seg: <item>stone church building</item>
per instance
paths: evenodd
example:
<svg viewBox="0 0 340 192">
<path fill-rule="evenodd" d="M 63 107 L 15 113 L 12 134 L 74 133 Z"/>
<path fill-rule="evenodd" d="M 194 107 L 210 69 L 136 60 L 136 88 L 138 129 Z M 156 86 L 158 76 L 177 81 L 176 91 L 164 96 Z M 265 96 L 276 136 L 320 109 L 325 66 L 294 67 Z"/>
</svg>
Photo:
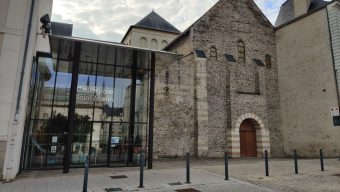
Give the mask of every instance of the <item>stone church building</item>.
<svg viewBox="0 0 340 192">
<path fill-rule="evenodd" d="M 156 156 L 180 156 L 189 151 L 197 157 L 221 157 L 227 149 L 231 157 L 259 157 L 263 155 L 264 150 L 270 151 L 273 156 L 284 156 L 282 136 L 280 129 L 279 99 L 274 28 L 253 1 L 245 0 L 236 1 L 232 0 L 220 0 L 212 8 L 168 45 L 164 50 L 178 53 L 183 56 L 170 66 L 156 66 L 155 119 L 154 152 Z"/>
</svg>

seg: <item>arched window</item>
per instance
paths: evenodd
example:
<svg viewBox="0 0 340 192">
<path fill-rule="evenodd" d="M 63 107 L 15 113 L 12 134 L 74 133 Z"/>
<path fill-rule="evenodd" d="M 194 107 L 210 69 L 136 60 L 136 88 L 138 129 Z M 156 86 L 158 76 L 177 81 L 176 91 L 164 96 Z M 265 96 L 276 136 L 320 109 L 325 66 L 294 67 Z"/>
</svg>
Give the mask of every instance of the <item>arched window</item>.
<svg viewBox="0 0 340 192">
<path fill-rule="evenodd" d="M 156 39 L 152 39 L 151 44 L 151 49 L 153 49 L 157 50 L 158 48 L 158 41 Z"/>
<path fill-rule="evenodd" d="M 162 43 L 162 48 L 163 48 L 168 45 L 168 42 L 165 40 L 163 40 Z"/>
<path fill-rule="evenodd" d="M 270 69 L 272 66 L 272 60 L 270 55 L 266 55 L 265 59 L 266 67 Z"/>
<path fill-rule="evenodd" d="M 217 57 L 218 55 L 216 47 L 212 46 L 210 49 L 210 58 L 215 58 L 213 59 L 217 60 Z"/>
<path fill-rule="evenodd" d="M 147 48 L 147 39 L 144 37 L 143 36 L 140 40 L 140 46 L 143 48 Z"/>
<path fill-rule="evenodd" d="M 239 40 L 238 43 L 238 59 L 239 63 L 245 63 L 245 43 L 241 40 Z"/>
</svg>

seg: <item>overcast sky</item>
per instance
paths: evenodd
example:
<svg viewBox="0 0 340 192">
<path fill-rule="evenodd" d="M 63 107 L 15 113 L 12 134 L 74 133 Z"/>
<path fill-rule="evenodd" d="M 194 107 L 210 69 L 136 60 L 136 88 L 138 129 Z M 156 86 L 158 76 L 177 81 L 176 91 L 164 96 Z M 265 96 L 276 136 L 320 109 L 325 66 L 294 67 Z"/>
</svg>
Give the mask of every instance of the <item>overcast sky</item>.
<svg viewBox="0 0 340 192">
<path fill-rule="evenodd" d="M 159 14 L 180 30 L 183 31 L 213 6 L 218 0 L 54 0 L 52 18 L 53 21 L 69 23 L 74 24 L 73 32 L 73 36 L 110 41 L 116 42 L 120 42 L 130 25 L 133 25 L 140 20 L 154 9 Z M 280 6 L 287 0 L 254 0 L 273 24 L 275 22 Z"/>
</svg>

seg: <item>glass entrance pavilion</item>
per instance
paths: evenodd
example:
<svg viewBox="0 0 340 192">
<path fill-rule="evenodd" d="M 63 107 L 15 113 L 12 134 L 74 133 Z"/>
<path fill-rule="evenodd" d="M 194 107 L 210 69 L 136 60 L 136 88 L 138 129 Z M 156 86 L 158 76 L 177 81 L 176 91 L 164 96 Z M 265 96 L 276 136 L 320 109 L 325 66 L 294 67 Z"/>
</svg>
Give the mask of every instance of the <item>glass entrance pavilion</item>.
<svg viewBox="0 0 340 192">
<path fill-rule="evenodd" d="M 51 53 L 38 53 L 32 68 L 28 108 L 21 164 L 22 169 L 63 169 L 66 174 L 71 167 L 83 167 L 87 156 L 89 156 L 91 166 L 137 166 L 140 153 L 147 153 L 148 165 L 152 167 L 153 115 L 153 101 L 155 82 L 155 67 L 158 62 L 173 62 L 178 56 L 170 53 L 129 47 L 119 44 L 68 37 L 50 36 Z"/>
</svg>

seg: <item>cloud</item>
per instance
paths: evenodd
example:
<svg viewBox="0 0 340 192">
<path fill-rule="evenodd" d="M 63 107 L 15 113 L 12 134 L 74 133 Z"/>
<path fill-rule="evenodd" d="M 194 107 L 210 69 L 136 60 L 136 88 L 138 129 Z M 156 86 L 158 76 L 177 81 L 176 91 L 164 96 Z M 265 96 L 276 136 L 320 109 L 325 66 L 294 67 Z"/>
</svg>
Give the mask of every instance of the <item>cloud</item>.
<svg viewBox="0 0 340 192">
<path fill-rule="evenodd" d="M 213 6 L 218 0 L 161 0 L 104 0 L 54 0 L 53 7 L 52 20 L 60 22 L 70 23 L 74 24 L 73 35 L 80 37 L 118 42 L 119 42 L 127 30 L 129 26 L 136 23 L 154 9 L 163 17 L 175 26 L 180 30 L 183 31 Z M 254 0 L 272 23 L 275 21 L 279 9 L 281 5 L 286 0 Z"/>
</svg>

